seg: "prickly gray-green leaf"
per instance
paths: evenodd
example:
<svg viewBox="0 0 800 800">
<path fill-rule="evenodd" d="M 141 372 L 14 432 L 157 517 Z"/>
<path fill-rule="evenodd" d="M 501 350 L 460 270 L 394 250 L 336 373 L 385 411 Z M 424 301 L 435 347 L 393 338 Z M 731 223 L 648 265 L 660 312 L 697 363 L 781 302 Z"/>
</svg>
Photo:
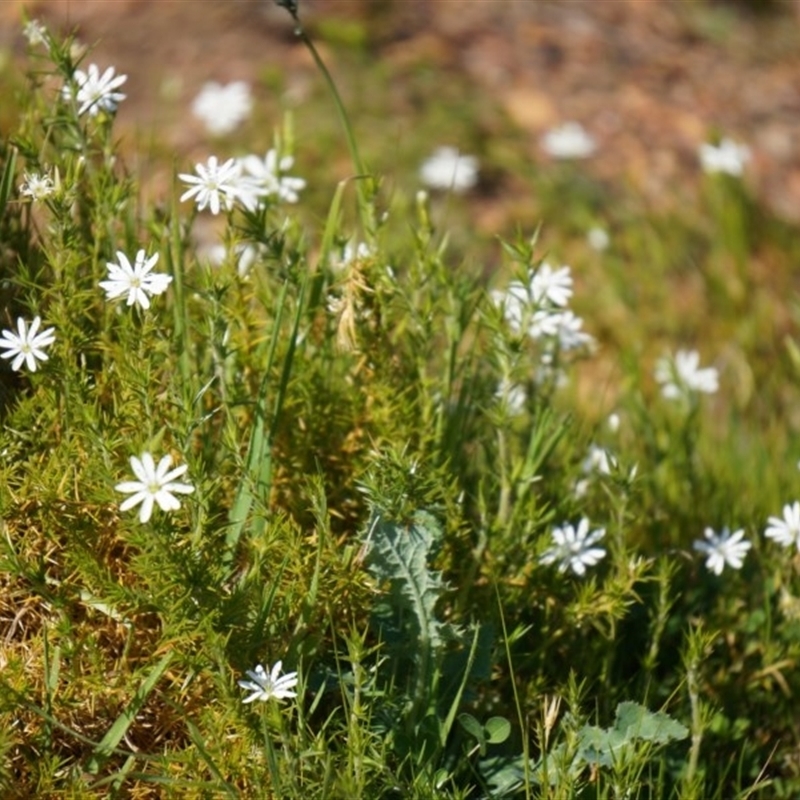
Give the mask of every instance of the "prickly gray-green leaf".
<svg viewBox="0 0 800 800">
<path fill-rule="evenodd" d="M 428 561 L 431 554 L 437 547 L 443 533 L 433 515 L 419 510 L 408 523 L 400 523 L 377 518 L 370 527 L 371 532 L 366 562 L 370 573 L 380 581 L 387 583 L 395 608 L 401 608 L 411 612 L 413 624 L 418 636 L 427 640 L 431 647 L 436 648 L 442 644 L 445 626 L 436 619 L 435 607 L 444 587 L 440 574 L 429 569 Z"/>
</svg>

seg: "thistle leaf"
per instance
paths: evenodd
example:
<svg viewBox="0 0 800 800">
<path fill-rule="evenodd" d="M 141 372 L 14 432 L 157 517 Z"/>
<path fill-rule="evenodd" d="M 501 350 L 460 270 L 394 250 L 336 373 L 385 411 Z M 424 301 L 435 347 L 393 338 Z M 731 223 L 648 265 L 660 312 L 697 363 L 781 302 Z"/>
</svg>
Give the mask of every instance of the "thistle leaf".
<svg viewBox="0 0 800 800">
<path fill-rule="evenodd" d="M 429 512 L 417 511 L 410 522 L 406 524 L 375 518 L 370 526 L 371 535 L 366 560 L 369 571 L 378 580 L 387 584 L 392 607 L 397 611 L 411 612 L 409 621 L 419 639 L 435 650 L 443 644 L 447 627 L 436 618 L 435 606 L 445 586 L 440 573 L 429 569 L 428 560 L 441 541 L 442 532 L 438 523 Z"/>
</svg>

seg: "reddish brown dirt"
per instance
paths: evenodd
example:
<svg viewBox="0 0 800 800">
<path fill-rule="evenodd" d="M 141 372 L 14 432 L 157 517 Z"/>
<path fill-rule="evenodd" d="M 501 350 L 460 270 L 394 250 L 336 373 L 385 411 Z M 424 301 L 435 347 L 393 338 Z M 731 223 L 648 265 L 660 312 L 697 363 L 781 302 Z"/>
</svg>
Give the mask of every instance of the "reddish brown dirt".
<svg viewBox="0 0 800 800">
<path fill-rule="evenodd" d="M 754 152 L 747 179 L 757 194 L 782 216 L 800 221 L 800 6 L 786 1 L 773 13 L 756 14 L 752 9 L 766 2 L 715 4 L 705 0 L 343 0 L 300 0 L 301 13 L 312 24 L 329 15 L 360 18 L 371 38 L 373 56 L 399 69 L 420 59 L 439 64 L 444 82 L 455 70 L 469 75 L 477 92 L 486 93 L 529 138 L 530 153 L 541 159 L 538 141 L 543 130 L 566 120 L 579 120 L 599 142 L 599 153 L 586 166 L 601 178 L 623 179 L 646 198 L 655 199 L 680 181 L 697 178 L 697 146 L 715 133 L 729 135 L 749 144 Z M 94 46 L 93 59 L 129 75 L 119 126 L 160 126 L 166 142 L 180 153 L 194 152 L 205 137 L 185 110 L 204 81 L 255 80 L 267 65 L 284 71 L 287 90 L 302 93 L 314 73 L 305 50 L 296 43 L 288 15 L 268 0 L 42 0 L 25 3 L 8 0 L 0 3 L 0 41 L 21 54 L 24 44 L 19 31 L 20 8 L 60 30 L 77 28 L 81 41 Z M 155 116 L 166 100 L 175 107 L 172 115 Z"/>
</svg>

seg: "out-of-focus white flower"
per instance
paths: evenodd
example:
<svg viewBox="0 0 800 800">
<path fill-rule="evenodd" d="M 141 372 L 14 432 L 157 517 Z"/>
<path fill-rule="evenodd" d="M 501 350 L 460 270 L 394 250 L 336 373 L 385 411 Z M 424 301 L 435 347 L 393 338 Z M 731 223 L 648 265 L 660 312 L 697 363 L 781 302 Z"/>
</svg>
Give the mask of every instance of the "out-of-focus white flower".
<svg viewBox="0 0 800 800">
<path fill-rule="evenodd" d="M 55 186 L 52 179 L 49 174 L 30 173 L 24 172 L 24 181 L 19 190 L 21 195 L 29 198 L 33 201 L 41 201 L 55 193 Z"/>
<path fill-rule="evenodd" d="M 589 448 L 588 454 L 584 459 L 581 466 L 583 472 L 587 474 L 596 472 L 601 474 L 608 475 L 611 473 L 612 467 L 616 465 L 616 460 L 612 454 L 607 450 L 593 443 Z"/>
<path fill-rule="evenodd" d="M 268 673 L 260 663 L 254 670 L 248 670 L 246 674 L 251 680 L 239 680 L 237 685 L 251 693 L 242 703 L 250 703 L 257 700 L 266 701 L 272 699 L 281 700 L 296 697 L 295 688 L 298 682 L 297 672 L 291 672 L 281 676 L 282 662 L 278 660 Z"/>
<path fill-rule="evenodd" d="M 331 254 L 330 263 L 333 270 L 338 272 L 357 262 L 369 260 L 375 256 L 375 252 L 369 245 L 364 242 L 347 242 L 341 249 L 339 255 Z"/>
<path fill-rule="evenodd" d="M 563 573 L 569 570 L 580 576 L 585 575 L 586 567 L 596 565 L 606 554 L 605 549 L 595 546 L 605 535 L 605 529 L 599 529 L 590 532 L 588 518 L 582 518 L 577 529 L 570 524 L 565 524 L 553 530 L 552 535 L 554 545 L 546 551 L 540 558 L 540 562 L 547 565 L 558 563 L 558 571 Z"/>
<path fill-rule="evenodd" d="M 259 255 L 259 248 L 250 243 L 245 242 L 241 242 L 234 245 L 232 252 L 236 264 L 239 277 L 244 278 L 249 272 L 252 266 L 256 261 Z M 218 266 L 222 265 L 228 257 L 230 251 L 224 245 L 220 243 L 204 249 L 203 253 L 211 264 Z"/>
<path fill-rule="evenodd" d="M 144 250 L 140 249 L 137 253 L 133 266 L 122 250 L 116 253 L 119 264 L 107 263 L 109 280 L 101 281 L 99 285 L 105 290 L 108 299 L 113 299 L 127 294 L 127 306 L 136 304 L 145 310 L 150 307 L 149 296 L 159 295 L 166 291 L 172 280 L 171 276 L 159 273 L 153 273 L 152 270 L 159 258 L 159 253 L 155 254 L 148 259 Z"/>
<path fill-rule="evenodd" d="M 619 430 L 620 424 L 620 418 L 619 414 L 615 412 L 609 415 L 607 422 L 608 427 L 611 432 L 615 433 Z"/>
<path fill-rule="evenodd" d="M 174 494 L 188 494 L 194 492 L 194 487 L 188 484 L 175 482 L 175 479 L 183 475 L 188 469 L 187 465 L 182 465 L 170 471 L 169 468 L 172 462 L 171 456 L 165 455 L 156 466 L 152 455 L 146 451 L 140 458 L 132 456 L 129 464 L 138 480 L 119 483 L 115 487 L 115 491 L 132 495 L 121 503 L 119 511 L 125 511 L 141 504 L 139 519 L 141 523 L 149 522 L 155 502 L 165 512 L 180 509 L 180 503 Z"/>
<path fill-rule="evenodd" d="M 706 527 L 704 533 L 704 540 L 696 540 L 693 545 L 694 549 L 707 555 L 706 567 L 716 575 L 720 575 L 726 565 L 737 570 L 741 568 L 745 557 L 752 544 L 748 541 L 743 539 L 744 531 L 740 529 L 732 534 L 726 526 L 718 535 L 713 529 Z"/>
<path fill-rule="evenodd" d="M 602 252 L 606 250 L 610 243 L 610 238 L 608 232 L 603 228 L 595 226 L 590 229 L 587 233 L 587 242 L 592 249 L 598 252 Z"/>
<path fill-rule="evenodd" d="M 783 508 L 783 518 L 771 516 L 768 521 L 768 526 L 765 532 L 765 536 L 772 539 L 784 547 L 790 547 L 795 544 L 800 552 L 800 502 L 796 501 L 792 504 L 786 504 Z"/>
<path fill-rule="evenodd" d="M 73 78 L 76 89 L 75 99 L 78 104 L 78 116 L 82 115 L 88 111 L 91 116 L 96 116 L 101 110 L 111 113 L 115 112 L 120 102 L 126 98 L 126 94 L 116 91 L 127 79 L 127 75 L 115 75 L 115 67 L 108 67 L 101 76 L 97 64 L 90 64 L 86 72 L 76 68 Z M 69 84 L 64 86 L 62 92 L 64 97 L 69 100 L 72 96 L 73 88 Z"/>
<path fill-rule="evenodd" d="M 578 122 L 568 122 L 547 132 L 541 139 L 541 144 L 544 150 L 551 156 L 558 159 L 580 159 L 590 157 L 596 151 L 596 142 Z"/>
<path fill-rule="evenodd" d="M 534 272 L 530 281 L 529 292 L 531 300 L 539 306 L 550 303 L 556 306 L 563 307 L 567 305 L 573 293 L 572 287 L 573 283 L 570 267 L 564 266 L 554 270 L 547 262 L 543 262 Z"/>
<path fill-rule="evenodd" d="M 492 301 L 503 310 L 504 318 L 514 333 L 518 335 L 524 331 L 534 340 L 551 339 L 564 352 L 592 345 L 594 340 L 591 335 L 582 330 L 583 321 L 570 310 L 564 308 L 572 294 L 572 280 L 569 266 L 553 269 L 548 263 L 543 263 L 535 270 L 531 271 L 528 286 L 517 280 L 511 282 L 505 291 L 495 289 L 491 294 Z"/>
<path fill-rule="evenodd" d="M 672 359 L 667 357 L 661 359 L 656 363 L 655 378 L 662 387 L 662 395 L 669 399 L 676 399 L 687 396 L 693 392 L 713 394 L 718 390 L 718 371 L 714 368 L 699 368 L 699 354 L 695 351 L 679 350 Z"/>
<path fill-rule="evenodd" d="M 23 27 L 23 34 L 31 47 L 42 44 L 47 45 L 47 30 L 41 22 L 35 19 L 30 19 Z"/>
<path fill-rule="evenodd" d="M 583 320 L 570 310 L 566 310 L 552 315 L 554 328 L 554 336 L 557 340 L 559 349 L 563 352 L 580 349 L 586 347 L 591 347 L 594 343 L 594 338 L 588 333 L 582 330 Z"/>
<path fill-rule="evenodd" d="M 751 154 L 749 147 L 738 143 L 728 138 L 723 138 L 718 146 L 706 143 L 700 145 L 698 152 L 702 168 L 706 173 L 723 173 L 734 176 L 739 176 L 743 174 L 745 164 L 750 160 Z"/>
<path fill-rule="evenodd" d="M 527 400 L 527 393 L 524 387 L 517 383 L 512 382 L 508 377 L 504 377 L 501 381 L 497 389 L 495 396 L 503 405 L 510 415 L 514 416 L 520 414 L 524 411 Z"/>
<path fill-rule="evenodd" d="M 560 309 L 566 305 L 572 295 L 572 280 L 569 267 L 565 265 L 556 270 L 544 261 L 536 270 L 531 270 L 527 286 L 519 280 L 512 280 L 506 290 L 495 290 L 490 294 L 495 304 L 502 307 L 506 321 L 515 333 L 519 334 L 527 323 L 529 327 L 528 333 L 535 339 L 542 335 L 556 335 L 555 309 Z"/>
<path fill-rule="evenodd" d="M 607 475 L 611 474 L 612 468 L 615 468 L 617 464 L 616 458 L 607 450 L 595 444 L 591 444 L 588 452 L 581 465 L 581 469 L 584 475 L 588 476 L 577 481 L 574 489 L 576 497 L 582 497 L 586 495 L 591 484 L 590 479 L 594 474 Z"/>
<path fill-rule="evenodd" d="M 23 318 L 17 318 L 17 334 L 9 330 L 3 330 L 0 339 L 0 347 L 7 351 L 0 354 L 0 358 L 8 359 L 15 358 L 10 367 L 15 371 L 19 370 L 24 361 L 29 370 L 34 373 L 37 369 L 37 361 L 48 361 L 48 356 L 43 350 L 55 342 L 54 328 L 49 328 L 37 333 L 41 322 L 40 316 L 36 316 L 29 327 Z"/>
<path fill-rule="evenodd" d="M 250 115 L 252 107 L 252 99 L 249 85 L 243 81 L 235 81 L 225 85 L 212 81 L 204 84 L 192 104 L 192 114 L 202 121 L 209 132 L 214 135 L 221 135 L 229 133 L 241 124 Z"/>
<path fill-rule="evenodd" d="M 529 336 L 535 340 L 556 337 L 558 333 L 561 315 L 562 311 L 542 310 L 534 313 L 528 331 Z"/>
<path fill-rule="evenodd" d="M 527 287 L 519 281 L 512 281 L 505 290 L 492 290 L 491 295 L 492 302 L 502 309 L 504 317 L 509 326 L 516 335 L 521 333 L 525 317 L 530 315 L 530 300 Z"/>
<path fill-rule="evenodd" d="M 456 148 L 445 146 L 437 148 L 429 158 L 424 161 L 420 169 L 420 179 L 428 188 L 440 190 L 451 190 L 457 193 L 463 193 L 475 186 L 478 178 L 478 160 L 475 156 L 461 155 Z"/>
<path fill-rule="evenodd" d="M 281 200 L 288 203 L 296 203 L 299 199 L 298 192 L 305 188 L 306 183 L 304 179 L 283 174 L 293 166 L 294 158 L 288 155 L 280 157 L 275 149 L 269 149 L 264 158 L 254 155 L 249 155 L 241 158 L 239 162 L 242 168 L 242 181 L 246 190 L 248 186 L 255 196 L 260 197 L 276 196 Z"/>
<path fill-rule="evenodd" d="M 190 188 L 181 195 L 180 202 L 194 197 L 199 212 L 208 207 L 212 214 L 218 215 L 223 205 L 228 210 L 232 209 L 237 199 L 248 205 L 253 201 L 249 193 L 241 188 L 241 166 L 233 157 L 220 165 L 216 156 L 211 156 L 205 165 L 199 163 L 195 165 L 196 174 L 179 174 L 179 178 L 185 183 L 190 184 Z"/>
</svg>

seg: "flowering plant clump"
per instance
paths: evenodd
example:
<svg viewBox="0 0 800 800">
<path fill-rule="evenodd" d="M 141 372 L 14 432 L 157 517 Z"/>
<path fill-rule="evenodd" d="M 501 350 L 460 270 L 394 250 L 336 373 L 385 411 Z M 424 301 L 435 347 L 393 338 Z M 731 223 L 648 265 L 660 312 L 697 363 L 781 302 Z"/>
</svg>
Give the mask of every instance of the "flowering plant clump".
<svg viewBox="0 0 800 800">
<path fill-rule="evenodd" d="M 49 360 L 45 349 L 54 343 L 55 339 L 54 328 L 48 328 L 39 332 L 41 320 L 37 315 L 29 326 L 23 318 L 17 318 L 17 332 L 3 329 L 0 345 L 6 352 L 0 353 L 0 358 L 9 359 L 14 359 L 11 365 L 12 370 L 19 370 L 24 363 L 31 372 L 36 372 L 39 361 Z"/>
<path fill-rule="evenodd" d="M 577 527 L 570 524 L 563 524 L 552 531 L 553 546 L 547 550 L 540 558 L 540 562 L 545 565 L 558 564 L 558 569 L 562 574 L 568 570 L 582 577 L 586 572 L 586 568 L 597 564 L 606 554 L 605 548 L 595 546 L 605 535 L 605 529 L 591 530 L 588 518 L 582 518 Z"/>
<path fill-rule="evenodd" d="M 162 511 L 174 511 L 180 509 L 180 503 L 174 494 L 191 494 L 194 490 L 193 485 L 176 482 L 188 469 L 187 465 L 182 465 L 170 471 L 172 460 L 171 456 L 165 455 L 156 466 L 152 454 L 145 452 L 139 459 L 133 455 L 130 459 L 130 464 L 137 480 L 121 482 L 115 486 L 116 491 L 132 495 L 121 503 L 120 510 L 126 511 L 140 504 L 139 520 L 143 523 L 148 522 L 152 514 L 154 504 L 158 504 Z"/>
<path fill-rule="evenodd" d="M 707 555 L 706 567 L 716 575 L 720 575 L 726 565 L 736 570 L 741 569 L 745 556 L 752 546 L 750 542 L 744 539 L 744 531 L 740 529 L 732 534 L 726 526 L 719 534 L 708 526 L 704 531 L 704 539 L 694 541 L 694 549 Z"/>
<path fill-rule="evenodd" d="M 556 320 L 562 308 L 567 305 L 573 293 L 571 271 L 567 265 L 555 270 L 545 261 L 536 269 L 531 271 L 527 285 L 519 280 L 513 280 L 505 290 L 494 290 L 491 295 L 496 304 L 502 307 L 506 321 L 515 333 L 520 334 L 526 329 L 531 338 L 539 338 L 545 327 L 544 320 L 552 320 L 552 326 L 546 330 L 554 334 L 556 327 Z"/>
<path fill-rule="evenodd" d="M 108 298 L 113 299 L 127 294 L 127 306 L 135 304 L 146 310 L 150 307 L 149 296 L 159 295 L 165 292 L 172 281 L 172 277 L 164 274 L 151 272 L 153 268 L 160 258 L 158 252 L 148 259 L 144 249 L 139 249 L 132 266 L 128 258 L 121 250 L 117 252 L 118 264 L 112 263 L 107 264 L 109 275 L 108 279 L 99 284 L 105 291 Z"/>
<path fill-rule="evenodd" d="M 566 307 L 573 293 L 571 271 L 567 265 L 554 270 L 547 262 L 543 262 L 537 267 L 530 270 L 527 284 L 519 280 L 513 280 L 505 290 L 494 290 L 491 295 L 495 304 L 502 309 L 506 322 L 515 334 L 529 336 L 532 340 L 542 342 L 545 348 L 543 362 L 552 363 L 556 351 L 564 353 L 591 346 L 594 340 L 591 335 L 582 330 L 583 320 Z"/>
<path fill-rule="evenodd" d="M 401 104 L 404 116 L 438 101 L 445 111 L 403 131 L 453 135 L 448 103 L 457 98 L 459 135 L 481 143 L 483 193 L 452 204 L 422 188 L 465 193 L 479 183 L 479 159 L 442 147 L 419 170 L 417 140 L 387 155 L 383 130 L 363 150 L 418 182 L 393 184 L 368 170 L 329 72 L 336 115 L 310 90 L 298 120 L 315 119 L 320 129 L 299 133 L 319 171 L 299 178 L 291 111 L 273 136 L 262 124 L 237 130 L 230 155 L 186 159 L 188 139 L 160 131 L 144 159 L 114 130 L 126 76 L 76 61 L 82 49 L 31 23 L 31 94 L 8 92 L 10 129 L 0 146 L 0 351 L 0 751 L 0 796 L 71 796 L 110 786 L 119 796 L 171 795 L 282 797 L 691 797 L 800 796 L 795 757 L 800 531 L 797 471 L 800 348 L 787 298 L 797 260 L 797 237 L 737 181 L 719 179 L 660 203 L 638 202 L 639 179 L 616 186 L 614 165 L 559 166 L 545 155 L 533 166 L 521 133 L 482 104 L 471 131 L 471 93 L 442 92 L 427 70 L 405 69 L 397 86 L 381 68 L 352 82 L 386 109 L 411 82 L 423 103 Z M 187 107 L 215 137 L 231 132 L 255 111 L 255 88 L 209 83 Z M 587 158 L 595 141 L 574 124 L 543 140 L 554 158 Z M 706 367 L 694 349 L 648 359 L 670 331 L 701 343 L 720 363 Z M 518 209 L 537 233 L 497 241 Z M 280 0 L 294 17 L 294 40 L 314 48 L 295 0 Z M 699 395 L 719 393 L 722 363 L 731 368 L 731 389 L 702 404 Z M 713 519 L 748 522 L 730 529 L 705 527 Z M 501 99 L 514 118 L 522 92 Z M 280 61 L 287 72 L 311 62 L 293 57 Z M 157 84 L 149 64 L 138 91 Z M 346 128 L 340 145 L 328 134 L 333 125 Z M 263 69 L 238 58 L 229 69 Z M 261 83 L 278 85 L 269 68 Z"/>
<path fill-rule="evenodd" d="M 116 90 L 127 81 L 127 75 L 115 75 L 115 67 L 108 67 L 101 75 L 96 64 L 90 64 L 87 71 L 76 69 L 73 78 L 75 87 L 74 94 L 78 107 L 78 115 L 81 116 L 88 112 L 90 116 L 97 116 L 101 110 L 111 114 L 116 111 L 119 103 L 127 96 Z M 63 87 L 64 99 L 71 99 L 73 95 L 73 87 L 68 84 Z"/>
<path fill-rule="evenodd" d="M 295 688 L 298 682 L 297 672 L 291 672 L 281 676 L 282 661 L 278 660 L 268 673 L 260 663 L 254 670 L 248 670 L 246 674 L 251 680 L 238 680 L 239 686 L 252 693 L 242 701 L 247 704 L 256 701 L 267 701 L 271 699 L 282 700 L 296 697 Z"/>
</svg>

